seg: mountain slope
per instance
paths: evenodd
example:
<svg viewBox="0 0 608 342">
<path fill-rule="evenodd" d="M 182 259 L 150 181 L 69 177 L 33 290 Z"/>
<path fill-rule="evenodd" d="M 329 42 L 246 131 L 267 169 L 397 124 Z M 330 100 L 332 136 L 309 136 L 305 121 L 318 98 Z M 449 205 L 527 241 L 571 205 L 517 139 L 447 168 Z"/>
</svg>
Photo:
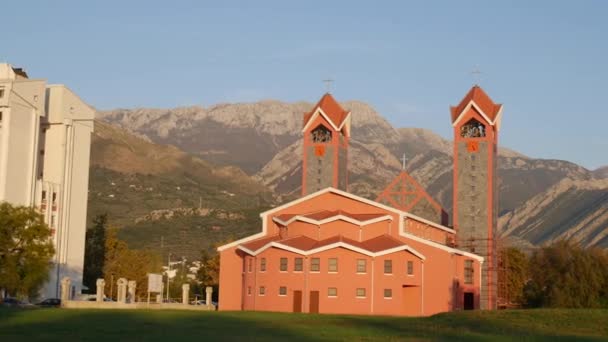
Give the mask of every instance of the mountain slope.
<svg viewBox="0 0 608 342">
<path fill-rule="evenodd" d="M 499 220 L 499 232 L 504 236 L 516 236 L 527 240 L 535 244 L 546 243 L 561 239 L 573 239 L 580 242 L 585 246 L 591 246 L 596 245 L 608 248 L 608 179 L 600 181 L 576 181 L 569 179 L 564 179 L 543 192 L 535 196 L 514 211 L 502 216 Z"/>
<path fill-rule="evenodd" d="M 290 104 L 277 101 L 262 101 L 257 103 L 237 104 L 223 104 L 210 107 L 189 107 L 164 110 L 150 109 L 116 110 L 99 114 L 102 119 L 115 124 L 157 143 L 174 145 L 180 149 L 221 165 L 234 165 L 244 170 L 258 182 L 262 183 L 275 192 L 281 202 L 299 196 L 301 180 L 301 135 L 302 113 L 310 110 L 314 104 L 301 102 Z M 350 192 L 372 199 L 401 171 L 401 158 L 404 153 L 407 157 L 406 170 L 416 179 L 451 213 L 452 207 L 452 143 L 429 131 L 418 128 L 394 128 L 369 105 L 358 101 L 348 101 L 341 104 L 352 112 L 352 136 L 349 154 L 349 168 Z M 603 170 L 590 171 L 578 165 L 566 161 L 534 159 L 504 148 L 499 148 L 499 214 L 506 215 L 513 212 L 537 195 L 545 192 L 563 180 L 596 182 L 604 174 Z M 558 226 L 543 226 L 546 231 L 559 230 Z M 575 197 L 566 197 L 555 200 L 572 201 Z"/>
<path fill-rule="evenodd" d="M 274 202 L 273 195 L 266 187 L 252 179 L 237 167 L 217 167 L 174 147 L 157 145 L 103 122 L 96 122 L 91 151 L 88 216 L 90 220 L 98 214 L 107 213 L 110 225 L 121 229 L 119 234 L 134 248 L 159 247 L 162 239 L 164 253 L 173 252 L 177 255 L 198 256 L 202 248 L 207 248 L 215 242 L 234 236 L 246 235 L 259 225 L 258 211 L 270 207 Z"/>
</svg>

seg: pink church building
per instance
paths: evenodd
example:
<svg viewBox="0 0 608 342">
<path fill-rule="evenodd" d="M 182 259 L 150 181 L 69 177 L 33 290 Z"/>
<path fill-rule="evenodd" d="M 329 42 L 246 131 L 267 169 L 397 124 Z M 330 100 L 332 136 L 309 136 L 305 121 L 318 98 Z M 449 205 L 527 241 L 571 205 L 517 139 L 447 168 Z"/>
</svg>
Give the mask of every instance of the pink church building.
<svg viewBox="0 0 608 342">
<path fill-rule="evenodd" d="M 305 114 L 303 123 L 304 145 L 302 168 L 302 197 L 260 214 L 262 221 L 261 232 L 219 247 L 220 259 L 220 281 L 219 296 L 220 310 L 235 310 L 380 315 L 424 316 L 447 311 L 483 308 L 482 277 L 484 257 L 455 247 L 458 241 L 457 231 L 447 225 L 447 212 L 404 170 L 374 201 L 348 193 L 348 148 L 351 114 L 343 109 L 330 94 L 325 94 L 311 112 Z"/>
</svg>

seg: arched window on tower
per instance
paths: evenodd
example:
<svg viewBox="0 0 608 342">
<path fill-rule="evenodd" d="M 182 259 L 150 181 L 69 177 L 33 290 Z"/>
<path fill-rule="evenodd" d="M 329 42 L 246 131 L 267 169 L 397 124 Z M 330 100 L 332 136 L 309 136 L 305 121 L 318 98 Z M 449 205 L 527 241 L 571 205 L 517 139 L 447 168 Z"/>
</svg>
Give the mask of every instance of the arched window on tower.
<svg viewBox="0 0 608 342">
<path fill-rule="evenodd" d="M 326 143 L 331 142 L 332 138 L 332 133 L 329 129 L 322 125 L 318 125 L 315 129 L 311 131 L 311 139 L 313 143 Z"/>
<path fill-rule="evenodd" d="M 480 122 L 474 118 L 471 118 L 465 125 L 461 126 L 460 133 L 461 137 L 468 138 L 477 138 L 486 136 L 486 129 L 484 125 Z"/>
</svg>

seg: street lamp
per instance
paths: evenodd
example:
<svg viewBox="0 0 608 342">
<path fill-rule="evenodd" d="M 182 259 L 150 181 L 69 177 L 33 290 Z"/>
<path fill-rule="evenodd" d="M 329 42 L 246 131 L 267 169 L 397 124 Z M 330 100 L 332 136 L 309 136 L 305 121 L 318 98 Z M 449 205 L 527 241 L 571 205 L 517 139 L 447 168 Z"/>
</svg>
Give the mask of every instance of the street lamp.
<svg viewBox="0 0 608 342">
<path fill-rule="evenodd" d="M 168 260 L 167 277 L 167 295 L 166 293 L 167 302 L 169 302 L 169 286 L 170 276 L 169 272 L 171 268 L 170 262 L 171 254 L 170 252 L 168 255 Z"/>
<path fill-rule="evenodd" d="M 113 291 L 114 277 L 114 273 L 111 273 L 111 285 L 110 298 L 112 301 L 113 297 Z"/>
</svg>

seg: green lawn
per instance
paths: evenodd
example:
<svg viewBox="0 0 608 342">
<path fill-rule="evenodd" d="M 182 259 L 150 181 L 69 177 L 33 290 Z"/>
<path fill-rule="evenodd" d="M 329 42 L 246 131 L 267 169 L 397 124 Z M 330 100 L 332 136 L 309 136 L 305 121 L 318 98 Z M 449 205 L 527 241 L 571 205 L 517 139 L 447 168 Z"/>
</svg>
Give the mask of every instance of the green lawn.
<svg viewBox="0 0 608 342">
<path fill-rule="evenodd" d="M 161 341 L 165 342 L 186 341 L 226 341 L 259 340 L 266 341 L 335 340 L 364 341 L 425 340 L 608 340 L 608 310 L 522 310 L 487 312 L 463 312 L 443 314 L 425 318 L 371 317 L 363 316 L 289 314 L 242 312 L 141 311 L 75 310 L 60 309 L 2 310 L 0 312 L 0 341 Z"/>
</svg>

